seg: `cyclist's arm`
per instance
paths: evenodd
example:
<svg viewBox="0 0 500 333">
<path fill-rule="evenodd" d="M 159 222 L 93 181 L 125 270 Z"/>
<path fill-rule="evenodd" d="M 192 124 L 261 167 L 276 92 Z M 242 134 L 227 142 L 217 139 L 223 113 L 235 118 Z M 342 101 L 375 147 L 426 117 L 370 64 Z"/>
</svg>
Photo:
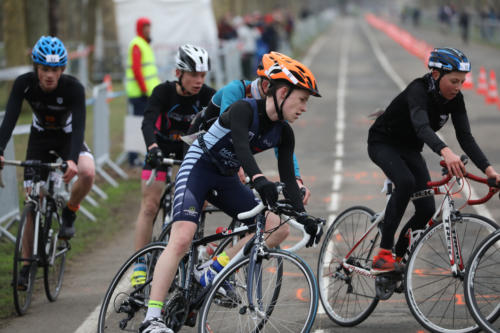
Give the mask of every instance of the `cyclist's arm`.
<svg viewBox="0 0 500 333">
<path fill-rule="evenodd" d="M 71 147 L 70 151 L 69 160 L 73 161 L 77 164 L 79 155 L 81 151 L 83 145 L 84 139 L 85 125 L 86 119 L 85 96 L 84 87 L 79 83 L 71 99 L 72 103 L 69 107 L 72 113 L 72 124 Z"/>
<path fill-rule="evenodd" d="M 427 102 L 429 97 L 423 87 L 415 85 L 409 88 L 408 95 L 408 104 L 410 115 L 410 119 L 413 127 L 418 138 L 426 144 L 435 152 L 440 155 L 441 150 L 447 146 L 436 134 L 431 127 L 427 112 Z"/>
<path fill-rule="evenodd" d="M 457 111 L 452 113 L 452 121 L 454 126 L 457 139 L 461 147 L 464 151 L 478 168 L 484 172 L 486 171 L 486 168 L 491 165 L 481 149 L 476 142 L 471 132 L 470 125 L 465 108 L 465 106 L 462 100 Z"/>
<path fill-rule="evenodd" d="M 161 94 L 161 89 L 160 87 L 164 85 L 162 83 L 154 88 L 151 96 L 149 97 L 146 109 L 145 108 L 144 116 L 141 128 L 146 145 L 148 148 L 157 143 L 155 132 L 159 130 L 156 126 L 156 122 L 161 115 L 162 103 L 160 96 Z"/>
<path fill-rule="evenodd" d="M 228 111 L 229 123 L 230 121 L 229 127 L 231 130 L 231 136 L 235 152 L 244 170 L 252 181 L 255 175 L 262 173 L 256 162 L 251 150 L 248 137 L 248 133 L 253 119 L 253 111 L 250 105 L 247 102 L 239 101 L 234 103 Z"/>
<path fill-rule="evenodd" d="M 135 79 L 137 82 L 143 94 L 143 95 L 147 95 L 147 89 L 144 78 L 142 73 L 141 58 L 142 57 L 140 49 L 138 45 L 134 45 L 132 49 L 132 70 L 134 74 Z"/>
<path fill-rule="evenodd" d="M 245 88 L 242 83 L 238 80 L 234 80 L 228 84 L 228 85 L 221 89 L 220 94 L 222 94 L 221 98 L 220 107 L 220 114 L 227 110 L 227 108 L 237 101 L 245 98 Z"/>
<path fill-rule="evenodd" d="M 285 189 L 284 194 L 286 198 L 290 200 L 295 208 L 299 211 L 304 211 L 304 207 L 302 201 L 302 197 L 295 177 L 293 161 L 294 141 L 294 133 L 288 123 L 284 123 L 283 129 L 281 137 L 281 141 L 278 147 L 278 167 L 280 179 L 285 185 Z"/>
<path fill-rule="evenodd" d="M 6 146 L 11 136 L 16 124 L 19 117 L 21 111 L 21 107 L 24 96 L 23 91 L 25 86 L 18 77 L 14 82 L 12 90 L 7 103 L 6 110 L 2 123 L 0 127 L 0 156 L 3 156 Z"/>
<path fill-rule="evenodd" d="M 295 177 L 298 179 L 301 179 L 300 170 L 298 163 L 298 161 L 296 157 L 295 153 L 293 153 L 293 161 Z M 276 158 L 278 159 L 279 157 L 278 153 L 278 149 L 276 146 L 274 149 Z"/>
</svg>

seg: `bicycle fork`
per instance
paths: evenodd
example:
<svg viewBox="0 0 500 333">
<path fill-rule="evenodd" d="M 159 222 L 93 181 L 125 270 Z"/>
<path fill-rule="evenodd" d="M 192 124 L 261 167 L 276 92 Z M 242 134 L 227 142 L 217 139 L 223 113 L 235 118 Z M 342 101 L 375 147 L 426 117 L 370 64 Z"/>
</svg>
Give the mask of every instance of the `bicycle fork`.
<svg viewBox="0 0 500 333">
<path fill-rule="evenodd" d="M 464 268 L 460 246 L 458 238 L 453 223 L 460 219 L 459 212 L 454 210 L 453 209 L 454 205 L 453 198 L 447 197 L 443 206 L 443 228 L 444 230 L 450 264 L 451 271 L 454 276 L 462 275 Z"/>
</svg>

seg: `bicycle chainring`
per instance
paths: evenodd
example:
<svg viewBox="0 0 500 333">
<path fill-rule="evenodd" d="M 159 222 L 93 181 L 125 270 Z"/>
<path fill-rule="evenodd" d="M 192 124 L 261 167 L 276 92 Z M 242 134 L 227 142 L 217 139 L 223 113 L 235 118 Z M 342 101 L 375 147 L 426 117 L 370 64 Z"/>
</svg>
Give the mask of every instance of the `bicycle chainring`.
<svg viewBox="0 0 500 333">
<path fill-rule="evenodd" d="M 385 300 L 389 299 L 396 290 L 399 289 L 401 280 L 402 280 L 402 275 L 397 273 L 389 273 L 381 275 L 376 277 L 375 282 L 376 296 L 381 300 Z"/>
<path fill-rule="evenodd" d="M 178 332 L 181 329 L 185 322 L 188 314 L 188 304 L 184 298 L 180 293 L 176 293 L 167 303 L 165 306 L 165 314 L 164 318 L 166 326 L 173 330 L 174 332 Z"/>
</svg>

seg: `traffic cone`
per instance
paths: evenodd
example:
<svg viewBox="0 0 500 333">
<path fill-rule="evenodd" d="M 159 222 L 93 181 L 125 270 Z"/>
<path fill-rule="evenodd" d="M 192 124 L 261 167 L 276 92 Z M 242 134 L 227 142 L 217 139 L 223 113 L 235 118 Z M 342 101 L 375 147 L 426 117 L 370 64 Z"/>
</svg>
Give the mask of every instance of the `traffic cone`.
<svg viewBox="0 0 500 333">
<path fill-rule="evenodd" d="M 488 92 L 488 87 L 486 75 L 486 71 L 482 65 L 480 68 L 480 72 L 478 82 L 478 84 L 476 92 L 481 95 L 486 95 Z"/>
<path fill-rule="evenodd" d="M 112 84 L 112 80 L 110 74 L 105 74 L 103 78 L 103 83 L 105 83 L 106 84 L 108 96 L 113 92 Z M 109 103 L 111 99 L 109 96 L 107 99 L 108 104 Z"/>
<path fill-rule="evenodd" d="M 472 76 L 472 72 L 469 72 L 466 74 L 465 81 L 462 86 L 462 89 L 466 89 L 466 90 L 475 88 L 474 87 L 474 85 Z"/>
<path fill-rule="evenodd" d="M 490 69 L 489 77 L 488 92 L 485 99 L 486 103 L 491 104 L 495 104 L 499 102 L 499 98 L 497 88 L 496 76 L 494 71 Z"/>
</svg>

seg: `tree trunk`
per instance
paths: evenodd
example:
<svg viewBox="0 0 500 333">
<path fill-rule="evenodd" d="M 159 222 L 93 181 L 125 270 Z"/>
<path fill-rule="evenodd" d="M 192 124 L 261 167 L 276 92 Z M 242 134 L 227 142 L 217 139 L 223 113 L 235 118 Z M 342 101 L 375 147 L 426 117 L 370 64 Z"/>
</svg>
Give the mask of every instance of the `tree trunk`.
<svg viewBox="0 0 500 333">
<path fill-rule="evenodd" d="M 9 67 L 29 64 L 28 63 L 29 55 L 26 38 L 25 19 L 25 10 L 24 1 L 14 0 L 3 0 L 2 13 L 3 11 L 3 39 L 5 47 L 6 66 Z"/>
<path fill-rule="evenodd" d="M 49 34 L 49 19 L 48 14 L 49 8 L 47 0 L 25 0 L 26 23 L 26 27 L 27 39 L 28 46 L 32 47 L 41 36 Z"/>
<path fill-rule="evenodd" d="M 88 0 L 86 8 L 86 21 L 85 42 L 86 46 L 95 46 L 96 28 L 97 23 L 96 18 L 96 14 L 99 2 L 99 0 Z M 93 79 L 94 64 L 94 53 L 93 51 L 89 53 L 88 64 L 88 75 L 91 81 L 95 80 Z"/>
<path fill-rule="evenodd" d="M 58 36 L 59 31 L 58 27 L 59 19 L 59 1 L 57 0 L 49 0 L 48 4 L 49 16 L 49 34 L 52 36 Z"/>
<path fill-rule="evenodd" d="M 103 66 L 102 68 L 104 73 L 109 73 L 122 72 L 120 52 L 119 48 L 115 12 L 114 0 L 101 0 L 101 12 L 103 32 L 103 45 L 104 49 L 103 56 Z"/>
</svg>

